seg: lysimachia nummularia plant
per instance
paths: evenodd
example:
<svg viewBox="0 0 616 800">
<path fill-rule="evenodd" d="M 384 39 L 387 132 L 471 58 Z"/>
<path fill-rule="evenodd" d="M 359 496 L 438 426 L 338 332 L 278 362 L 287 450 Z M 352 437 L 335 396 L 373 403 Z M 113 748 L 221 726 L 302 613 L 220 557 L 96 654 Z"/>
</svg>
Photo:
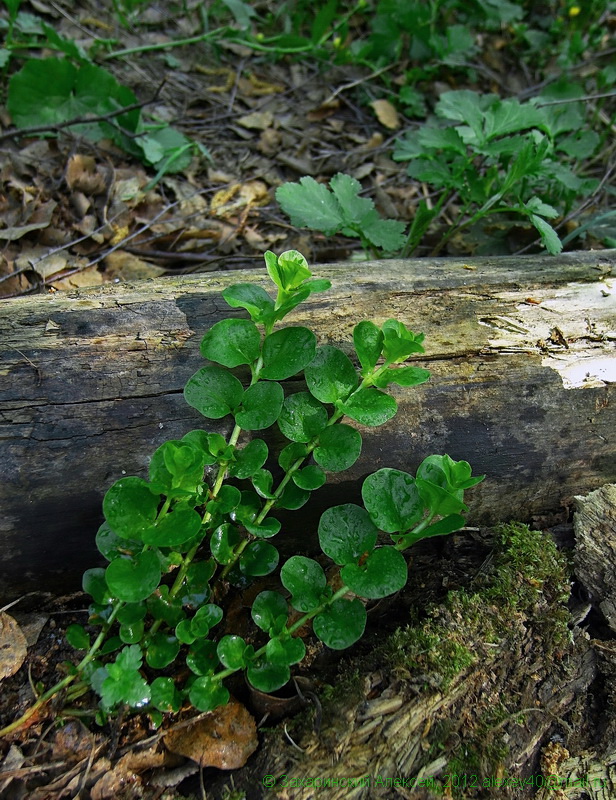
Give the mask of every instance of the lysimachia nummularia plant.
<svg viewBox="0 0 616 800">
<path fill-rule="evenodd" d="M 345 649 L 362 637 L 366 624 L 366 603 L 399 592 L 408 580 L 404 550 L 424 537 L 451 533 L 464 525 L 464 491 L 479 482 L 467 462 L 436 455 L 425 458 L 414 476 L 396 469 L 381 469 L 365 479 L 362 488 L 363 506 L 346 503 L 326 510 L 317 530 L 321 551 L 340 569 L 324 571 L 321 561 L 294 554 L 279 568 L 279 553 L 273 541 L 282 529 L 276 511 L 300 509 L 331 473 L 349 469 L 359 457 L 363 438 L 350 421 L 374 428 L 395 416 L 397 401 L 385 391 L 391 384 L 410 388 L 428 380 L 428 370 L 404 363 L 423 350 L 422 337 L 391 318 L 380 327 L 366 320 L 354 328 L 353 342 L 359 368 L 344 351 L 328 344 L 317 346 L 315 333 L 303 326 L 276 327 L 292 310 L 313 293 L 330 288 L 327 280 L 314 280 L 303 256 L 295 250 L 278 256 L 266 252 L 267 270 L 278 291 L 274 299 L 260 286 L 239 283 L 222 292 L 231 308 L 246 310 L 249 319 L 227 318 L 215 324 L 201 341 L 201 353 L 209 363 L 187 380 L 184 399 L 208 419 L 229 420 L 229 436 L 198 429 L 161 445 L 152 455 L 148 477 L 123 477 L 109 488 L 103 501 L 104 520 L 95 541 L 109 565 L 87 570 L 82 587 L 91 597 L 89 628 L 101 627 L 94 640 L 82 625 L 71 625 L 66 633 L 71 645 L 87 653 L 63 681 L 40 698 L 38 704 L 71 683 L 69 697 L 91 687 L 100 697 L 99 718 L 121 707 L 147 711 L 159 723 L 163 712 L 177 712 L 186 701 L 205 712 L 229 701 L 225 678 L 242 669 L 253 688 L 272 693 L 290 681 L 292 666 L 302 661 L 307 650 L 302 636 L 311 622 L 313 634 L 331 649 Z M 244 639 L 222 624 L 230 590 L 280 570 L 280 591 L 264 590 L 256 595 L 251 612 L 255 630 Z M 264 439 L 253 434 L 275 427 L 288 443 L 273 455 Z M 285 381 L 303 375 L 306 389 L 287 394 Z"/>
</svg>

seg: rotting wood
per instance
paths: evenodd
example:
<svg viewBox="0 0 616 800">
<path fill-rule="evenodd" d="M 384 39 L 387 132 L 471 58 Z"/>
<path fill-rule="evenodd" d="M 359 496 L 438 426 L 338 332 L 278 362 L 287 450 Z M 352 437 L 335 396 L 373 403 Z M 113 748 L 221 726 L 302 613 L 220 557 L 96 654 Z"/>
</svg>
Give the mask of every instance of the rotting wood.
<svg viewBox="0 0 616 800">
<path fill-rule="evenodd" d="M 526 257 L 392 261 L 314 267 L 315 275 L 332 279 L 332 289 L 301 307 L 291 321 L 314 327 L 322 340 L 349 349 L 353 326 L 364 317 L 380 322 L 393 316 L 426 335 L 426 356 L 416 362 L 432 369 L 432 381 L 414 390 L 399 390 L 400 414 L 383 428 L 366 431 L 361 461 L 315 495 L 315 516 L 329 503 L 356 499 L 362 477 L 383 465 L 412 470 L 427 453 L 442 452 L 470 461 L 476 473 L 485 472 L 489 478 L 469 495 L 471 524 L 557 515 L 571 496 L 615 479 L 614 340 L 616 336 L 616 296 L 609 284 L 616 256 L 615 250 Z M 181 392 L 186 379 L 202 365 L 198 345 L 205 330 L 230 312 L 219 294 L 225 286 L 241 281 L 264 283 L 263 272 L 228 272 L 105 287 L 71 293 L 17 298 L 0 304 L 1 386 L 0 503 L 1 594 L 9 597 L 28 588 L 76 587 L 82 570 L 98 561 L 93 542 L 105 489 L 123 474 L 144 474 L 151 454 L 158 445 L 205 423 L 183 400 Z"/>
</svg>

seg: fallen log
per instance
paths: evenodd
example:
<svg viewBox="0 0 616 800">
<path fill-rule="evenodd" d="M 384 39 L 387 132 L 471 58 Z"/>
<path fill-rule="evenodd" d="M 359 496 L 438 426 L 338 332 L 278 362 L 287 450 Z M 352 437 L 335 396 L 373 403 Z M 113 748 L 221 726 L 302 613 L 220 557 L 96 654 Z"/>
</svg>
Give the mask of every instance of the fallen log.
<svg viewBox="0 0 616 800">
<path fill-rule="evenodd" d="M 315 495 L 315 520 L 326 504 L 356 499 L 362 477 L 384 465 L 412 471 L 427 454 L 445 452 L 470 461 L 476 473 L 487 473 L 488 479 L 470 493 L 469 524 L 556 519 L 571 497 L 616 479 L 614 382 L 616 378 L 616 297 L 608 280 L 616 265 L 616 250 L 526 257 L 390 261 L 348 265 L 318 265 L 313 272 L 332 281 L 332 289 L 299 308 L 292 321 L 315 328 L 320 339 L 349 350 L 353 326 L 364 317 L 379 323 L 392 316 L 426 335 L 426 355 L 415 362 L 432 370 L 430 382 L 414 390 L 398 390 L 399 414 L 382 429 L 365 429 L 362 459 Z M 50 295 L 36 295 L 5 301 L 0 305 L 0 409 L 1 595 L 10 596 L 30 588 L 77 588 L 82 570 L 98 562 L 92 539 L 101 519 L 101 500 L 110 483 L 127 474 L 144 474 L 155 447 L 196 427 L 214 428 L 182 400 L 182 385 L 202 364 L 198 343 L 208 327 L 231 313 L 219 293 L 236 281 L 265 283 L 262 270 L 165 279 Z"/>
</svg>

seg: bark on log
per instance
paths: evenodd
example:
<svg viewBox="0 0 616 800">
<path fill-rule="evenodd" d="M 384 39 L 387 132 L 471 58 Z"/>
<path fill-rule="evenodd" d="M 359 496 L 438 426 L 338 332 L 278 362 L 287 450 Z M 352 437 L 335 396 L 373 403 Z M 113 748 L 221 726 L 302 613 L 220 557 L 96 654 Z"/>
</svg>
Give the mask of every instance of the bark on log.
<svg viewBox="0 0 616 800">
<path fill-rule="evenodd" d="M 315 517 L 327 503 L 355 500 L 363 476 L 384 465 L 412 471 L 427 454 L 443 452 L 470 461 L 476 473 L 486 472 L 489 478 L 470 494 L 470 524 L 513 519 L 531 520 L 557 514 L 570 497 L 616 479 L 614 382 L 616 378 L 616 299 L 608 280 L 616 264 L 616 250 L 527 257 L 391 261 L 315 267 L 315 275 L 332 279 L 333 288 L 298 310 L 292 321 L 314 327 L 321 339 L 349 350 L 353 326 L 364 317 L 380 322 L 393 316 L 426 335 L 426 356 L 416 362 L 432 369 L 432 381 L 418 389 L 397 391 L 401 409 L 395 419 L 378 430 L 365 430 L 363 455 L 354 468 L 315 495 Z M 124 474 L 144 474 L 151 453 L 162 442 L 205 424 L 202 417 L 183 403 L 182 388 L 189 376 L 202 365 L 198 345 L 205 330 L 230 312 L 219 293 L 228 285 L 242 281 L 265 283 L 261 272 L 226 272 L 213 275 L 165 279 L 5 301 L 0 307 L 1 384 L 0 493 L 1 595 L 9 596 L 28 588 L 75 588 L 84 569 L 98 562 L 92 539 L 101 518 L 101 500 L 108 486 Z"/>
</svg>

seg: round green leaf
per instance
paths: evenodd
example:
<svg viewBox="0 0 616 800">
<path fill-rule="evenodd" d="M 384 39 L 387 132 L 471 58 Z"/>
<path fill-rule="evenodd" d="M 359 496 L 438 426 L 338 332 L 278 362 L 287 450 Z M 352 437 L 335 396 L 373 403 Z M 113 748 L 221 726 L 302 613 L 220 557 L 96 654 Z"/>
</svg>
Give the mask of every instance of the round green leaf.
<svg viewBox="0 0 616 800">
<path fill-rule="evenodd" d="M 316 349 L 316 338 L 313 332 L 307 328 L 290 326 L 276 331 L 265 338 L 263 348 L 263 367 L 260 372 L 260 377 L 275 380 L 285 380 L 298 373 L 311 362 L 314 357 Z"/>
<path fill-rule="evenodd" d="M 317 348 L 315 356 L 311 363 L 305 367 L 304 374 L 309 391 L 315 398 L 325 403 L 334 403 L 341 399 L 346 399 L 350 393 L 356 389 L 358 384 L 358 378 L 354 367 L 347 355 L 337 348 L 327 345 Z"/>
<path fill-rule="evenodd" d="M 270 538 L 276 535 L 281 530 L 281 524 L 279 520 L 269 517 L 258 525 L 254 523 L 246 522 L 244 523 L 247 531 L 254 536 L 261 538 L 261 539 Z"/>
<path fill-rule="evenodd" d="M 235 548 L 242 538 L 238 528 L 228 523 L 226 523 L 216 528 L 211 537 L 210 542 L 210 547 L 212 555 L 219 564 L 228 564 L 233 561 Z"/>
<path fill-rule="evenodd" d="M 303 612 L 312 611 L 320 605 L 327 582 L 325 574 L 318 562 L 303 556 L 292 556 L 282 567 L 280 575 L 281 581 L 287 590 L 291 592 L 291 604 L 297 610 Z"/>
<path fill-rule="evenodd" d="M 279 453 L 278 462 L 280 466 L 284 471 L 288 471 L 297 461 L 300 461 L 307 457 L 308 453 L 308 449 L 305 444 L 297 442 L 292 442 L 292 443 L 283 448 Z"/>
<path fill-rule="evenodd" d="M 198 607 L 209 599 L 210 593 L 209 582 L 213 575 L 216 569 L 216 562 L 213 558 L 206 561 L 193 562 L 188 569 L 185 580 L 185 590 L 180 603 L 194 608 Z"/>
<path fill-rule="evenodd" d="M 65 633 L 68 643 L 74 648 L 78 650 L 85 650 L 89 649 L 91 643 L 89 634 L 85 630 L 83 626 L 78 624 L 70 624 Z"/>
<path fill-rule="evenodd" d="M 259 691 L 269 693 L 273 692 L 285 685 L 290 680 L 290 671 L 289 667 L 283 664 L 274 664 L 264 660 L 256 664 L 251 664 L 247 670 L 246 675 L 251 685 Z"/>
<path fill-rule="evenodd" d="M 372 552 L 377 541 L 378 529 L 371 520 L 366 510 L 354 504 L 346 504 L 327 509 L 322 515 L 319 522 L 318 531 L 320 545 L 322 549 L 336 564 L 341 565 L 355 563 L 367 552 Z"/>
<path fill-rule="evenodd" d="M 192 632 L 191 620 L 187 619 L 183 619 L 175 626 L 175 637 L 183 644 L 192 644 L 199 636 Z"/>
<path fill-rule="evenodd" d="M 150 687 L 151 693 L 151 704 L 161 712 L 178 712 L 181 706 L 181 697 L 172 678 L 166 677 L 157 677 L 152 683 Z"/>
<path fill-rule="evenodd" d="M 150 636 L 146 651 L 146 661 L 151 668 L 158 669 L 162 669 L 172 663 L 178 655 L 180 647 L 180 643 L 175 636 L 158 632 Z"/>
<path fill-rule="evenodd" d="M 150 550 L 129 558 L 119 557 L 110 562 L 105 572 L 105 579 L 109 588 L 115 597 L 126 602 L 138 602 L 147 598 L 157 587 L 161 578 L 160 562 L 155 552 Z"/>
<path fill-rule="evenodd" d="M 284 489 L 282 494 L 276 502 L 276 507 L 291 510 L 296 510 L 302 507 L 310 498 L 310 491 L 300 489 L 294 482 L 289 482 Z"/>
<path fill-rule="evenodd" d="M 103 605 L 110 603 L 114 596 L 107 584 L 105 577 L 105 570 L 102 568 L 92 568 L 85 571 L 82 580 L 82 588 L 87 594 L 91 595 L 96 603 Z"/>
<path fill-rule="evenodd" d="M 208 366 L 197 371 L 188 381 L 184 390 L 184 397 L 187 403 L 206 417 L 212 419 L 219 419 L 231 413 L 240 405 L 244 393 L 242 385 L 238 379 L 227 370 L 218 366 Z"/>
<path fill-rule="evenodd" d="M 292 477 L 295 484 L 300 488 L 304 490 L 311 491 L 318 489 L 326 482 L 326 474 L 317 466 L 313 465 L 309 465 L 304 468 L 294 473 Z"/>
<path fill-rule="evenodd" d="M 271 499 L 275 496 L 272 491 L 273 487 L 273 475 L 269 470 L 261 469 L 255 472 L 251 477 L 252 484 L 259 495 L 260 496 L 266 499 Z"/>
<path fill-rule="evenodd" d="M 218 605 L 210 603 L 205 605 L 198 609 L 191 621 L 191 631 L 198 637 L 204 637 L 208 635 L 209 631 L 221 621 L 223 617 L 223 611 Z"/>
<path fill-rule="evenodd" d="M 282 622 L 281 630 L 287 620 L 288 614 L 288 609 L 287 602 L 283 596 L 276 591 L 265 590 L 258 594 L 253 603 L 251 613 L 252 619 L 258 627 L 267 632 L 278 627 L 280 622 Z"/>
<path fill-rule="evenodd" d="M 402 532 L 407 530 L 420 521 L 424 513 L 425 504 L 421 497 L 413 477 L 407 473 L 395 469 L 383 468 L 367 477 L 362 486 L 362 498 L 365 506 L 372 520 L 379 529 L 389 533 Z"/>
<path fill-rule="evenodd" d="M 280 384 L 272 381 L 261 381 L 247 388 L 243 396 L 240 408 L 235 414 L 235 420 L 238 425 L 246 430 L 259 430 L 270 427 L 278 419 L 284 398 L 284 392 Z"/>
<path fill-rule="evenodd" d="M 148 612 L 145 604 L 141 602 L 142 603 L 128 603 L 122 606 L 119 611 L 116 618 L 120 624 L 132 624 L 143 620 Z"/>
<path fill-rule="evenodd" d="M 383 335 L 381 330 L 372 322 L 365 320 L 355 326 L 353 333 L 353 338 L 355 349 L 362 367 L 364 375 L 371 371 L 375 366 L 381 354 L 383 346 Z"/>
<path fill-rule="evenodd" d="M 277 549 L 272 545 L 264 541 L 261 540 L 250 543 L 241 555 L 239 561 L 239 567 L 241 572 L 245 575 L 253 577 L 268 575 L 276 569 L 279 559 L 279 554 Z"/>
<path fill-rule="evenodd" d="M 307 392 L 298 392 L 287 397 L 284 402 L 277 423 L 284 436 L 292 441 L 307 443 L 326 427 L 328 419 L 327 411 L 320 401 Z"/>
<path fill-rule="evenodd" d="M 145 543 L 159 547 L 178 547 L 191 539 L 198 534 L 201 527 L 201 517 L 195 510 L 184 505 L 177 505 L 165 514 L 162 518 L 158 520 L 148 529 L 143 532 L 142 538 Z"/>
<path fill-rule="evenodd" d="M 118 536 L 125 538 L 135 538 L 140 539 L 143 531 L 148 529 L 156 517 L 161 495 L 152 492 L 149 484 L 141 478 L 131 476 L 120 479 L 109 488 L 103 500 L 103 512 L 110 527 Z"/>
<path fill-rule="evenodd" d="M 202 712 L 212 711 L 219 706 L 223 706 L 227 704 L 230 696 L 228 690 L 221 684 L 219 680 L 208 677 L 198 677 L 192 684 L 189 690 L 189 699 L 192 705 L 198 710 Z"/>
<path fill-rule="evenodd" d="M 141 541 L 127 539 L 119 536 L 112 530 L 107 522 L 103 522 L 96 535 L 96 545 L 98 549 L 108 562 L 119 555 L 125 554 L 128 552 L 141 552 L 143 545 Z"/>
<path fill-rule="evenodd" d="M 181 601 L 176 597 L 169 597 L 169 587 L 166 585 L 161 585 L 155 593 L 147 599 L 147 610 L 155 620 L 161 620 L 170 626 L 175 626 L 184 616 Z"/>
<path fill-rule="evenodd" d="M 289 666 L 301 662 L 305 656 L 306 650 L 304 643 L 300 638 L 274 638 L 269 641 L 266 646 L 266 658 L 272 664 L 286 665 Z"/>
<path fill-rule="evenodd" d="M 192 672 L 200 676 L 209 675 L 215 671 L 219 665 L 219 661 L 216 650 L 216 645 L 213 641 L 206 639 L 201 639 L 191 644 L 186 659 L 186 664 Z"/>
<path fill-rule="evenodd" d="M 260 351 L 261 337 L 259 331 L 254 323 L 248 320 L 238 319 L 225 319 L 212 326 L 202 339 L 201 346 L 201 354 L 205 358 L 231 368 L 246 364 L 251 364 L 259 357 Z"/>
<path fill-rule="evenodd" d="M 313 631 L 322 642 L 328 647 L 335 650 L 345 649 L 353 644 L 362 636 L 365 629 L 367 613 L 360 600 L 356 598 L 352 600 L 342 598 L 336 600 L 314 618 L 313 623 Z"/>
<path fill-rule="evenodd" d="M 142 640 L 144 632 L 144 622 L 141 620 L 120 625 L 119 636 L 123 643 L 128 644 L 137 644 Z"/>
<path fill-rule="evenodd" d="M 266 461 L 268 456 L 268 448 L 265 442 L 260 439 L 252 439 L 245 447 L 240 450 L 236 450 L 235 457 L 235 461 L 229 465 L 229 476 L 244 479 L 248 478 L 261 468 Z"/>
<path fill-rule="evenodd" d="M 226 635 L 218 642 L 217 649 L 217 654 L 220 661 L 226 668 L 235 669 L 243 669 L 249 662 L 253 652 L 253 648 L 247 645 L 245 641 L 242 637 L 235 635 Z"/>
<path fill-rule="evenodd" d="M 274 302 L 263 288 L 252 284 L 235 284 L 223 290 L 222 294 L 227 304 L 234 308 L 240 307 L 246 309 L 254 322 L 263 322 L 269 317 L 274 315 Z"/>
<path fill-rule="evenodd" d="M 319 436 L 319 444 L 313 453 L 314 459 L 323 469 L 334 472 L 346 470 L 355 463 L 361 453 L 362 441 L 360 433 L 353 428 L 343 423 L 339 423 L 326 428 Z"/>
<path fill-rule="evenodd" d="M 369 599 L 378 599 L 397 592 L 406 584 L 408 571 L 406 561 L 400 552 L 393 547 L 387 546 L 373 551 L 361 566 L 354 564 L 347 564 L 341 571 L 341 577 L 344 583 L 357 595 Z"/>
<path fill-rule="evenodd" d="M 384 424 L 396 414 L 397 404 L 394 398 L 374 388 L 364 388 L 353 394 L 346 403 L 341 404 L 340 408 L 347 416 L 364 425 L 374 427 Z"/>
<path fill-rule="evenodd" d="M 170 440 L 161 445 L 154 453 L 150 461 L 149 470 L 149 478 L 152 484 L 156 486 L 158 491 L 167 493 L 173 489 L 180 488 L 190 491 L 194 491 L 196 487 L 202 483 L 205 464 L 213 462 L 211 455 L 189 441 L 179 440 Z"/>
</svg>

